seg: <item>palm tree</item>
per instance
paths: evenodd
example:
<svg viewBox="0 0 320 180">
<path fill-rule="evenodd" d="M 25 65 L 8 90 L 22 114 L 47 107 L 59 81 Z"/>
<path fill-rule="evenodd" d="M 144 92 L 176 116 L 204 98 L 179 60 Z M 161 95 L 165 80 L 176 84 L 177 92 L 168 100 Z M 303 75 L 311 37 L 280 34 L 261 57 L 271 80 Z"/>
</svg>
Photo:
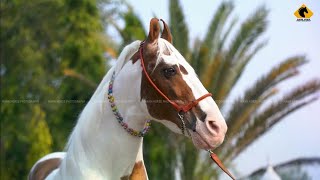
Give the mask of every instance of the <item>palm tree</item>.
<svg viewBox="0 0 320 180">
<path fill-rule="evenodd" d="M 260 39 L 267 27 L 267 18 L 268 12 L 264 5 L 255 10 L 240 26 L 232 38 L 229 33 L 234 30 L 238 20 L 230 17 L 234 7 L 233 2 L 222 2 L 219 6 L 211 21 L 206 34 L 203 40 L 197 39 L 190 49 L 188 27 L 185 21 L 184 15 L 178 0 L 170 0 L 169 12 L 170 16 L 170 21 L 169 25 L 173 36 L 173 44 L 189 62 L 194 68 L 207 89 L 214 94 L 214 98 L 220 108 L 224 113 L 229 128 L 226 142 L 215 151 L 226 164 L 230 164 L 237 156 L 280 121 L 289 114 L 313 102 L 317 99 L 314 95 L 320 88 L 320 82 L 316 79 L 305 83 L 295 88 L 291 92 L 284 94 L 279 100 L 273 97 L 280 92 L 276 86 L 299 74 L 299 67 L 307 63 L 306 57 L 300 55 L 289 57 L 263 75 L 255 82 L 239 97 L 233 103 L 230 110 L 226 111 L 225 101 L 241 76 L 250 60 L 268 43 Z M 169 132 L 162 125 L 153 125 L 153 131 L 145 138 L 145 157 L 148 173 L 151 179 L 174 179 L 174 173 L 179 172 L 182 179 L 208 179 L 219 176 L 220 171 L 214 171 L 209 158 L 203 158 L 204 154 L 197 151 L 190 142 Z M 129 6 L 128 11 L 123 14 L 125 26 L 122 30 L 112 19 L 111 22 L 119 32 L 123 39 L 123 44 L 129 43 L 134 37 L 128 33 L 133 29 L 138 30 L 140 36 L 144 30 L 140 19 Z M 226 39 L 231 39 L 230 44 L 226 44 Z M 163 133 L 170 134 L 164 137 Z"/>
</svg>

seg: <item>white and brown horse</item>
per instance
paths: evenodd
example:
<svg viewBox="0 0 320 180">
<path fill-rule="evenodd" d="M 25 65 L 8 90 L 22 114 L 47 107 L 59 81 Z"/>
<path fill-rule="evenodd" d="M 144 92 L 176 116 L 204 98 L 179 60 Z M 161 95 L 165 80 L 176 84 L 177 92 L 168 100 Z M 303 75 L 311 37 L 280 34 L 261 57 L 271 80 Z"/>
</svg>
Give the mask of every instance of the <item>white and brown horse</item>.
<svg viewBox="0 0 320 180">
<path fill-rule="evenodd" d="M 167 26 L 163 21 L 164 29 L 160 38 L 160 27 L 158 19 L 153 18 L 150 22 L 149 35 L 143 43 L 136 41 L 126 46 L 121 53 L 115 66 L 111 68 L 105 76 L 92 97 L 82 112 L 67 144 L 66 152 L 54 153 L 48 155 L 39 160 L 33 167 L 29 175 L 29 180 L 48 179 L 55 179 L 59 180 L 72 179 L 78 180 L 85 179 L 148 179 L 144 165 L 142 149 L 143 137 L 149 127 L 149 119 L 160 122 L 174 132 L 190 137 L 197 148 L 207 150 L 216 148 L 223 142 L 227 128 L 226 124 L 215 102 L 199 80 L 194 70 L 172 44 L 172 37 Z"/>
</svg>

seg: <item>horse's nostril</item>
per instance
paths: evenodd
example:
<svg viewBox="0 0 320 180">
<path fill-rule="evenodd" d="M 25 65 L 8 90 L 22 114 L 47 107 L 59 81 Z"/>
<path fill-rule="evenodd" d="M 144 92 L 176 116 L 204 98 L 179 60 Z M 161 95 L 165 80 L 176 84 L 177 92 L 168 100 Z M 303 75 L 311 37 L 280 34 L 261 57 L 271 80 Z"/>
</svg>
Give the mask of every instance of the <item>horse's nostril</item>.
<svg viewBox="0 0 320 180">
<path fill-rule="evenodd" d="M 219 128 L 217 124 L 213 121 L 208 121 L 208 126 L 210 127 L 208 127 L 210 130 L 216 132 L 214 133 L 219 133 Z"/>
</svg>

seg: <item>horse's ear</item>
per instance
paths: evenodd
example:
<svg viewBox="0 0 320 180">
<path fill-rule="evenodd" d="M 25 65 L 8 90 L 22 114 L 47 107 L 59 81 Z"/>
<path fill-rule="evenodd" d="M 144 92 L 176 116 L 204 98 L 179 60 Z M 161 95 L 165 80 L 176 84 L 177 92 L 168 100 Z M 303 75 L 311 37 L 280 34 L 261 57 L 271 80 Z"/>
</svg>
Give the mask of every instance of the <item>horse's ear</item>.
<svg viewBox="0 0 320 180">
<path fill-rule="evenodd" d="M 163 31 L 161 37 L 161 38 L 165 39 L 172 44 L 172 36 L 170 30 L 164 20 L 160 19 L 163 23 L 164 28 L 163 26 Z"/>
<path fill-rule="evenodd" d="M 159 20 L 156 18 L 152 18 L 150 22 L 149 33 L 148 38 L 147 36 L 147 41 L 151 43 L 152 43 L 156 40 L 158 39 L 160 33 L 160 29 Z"/>
</svg>

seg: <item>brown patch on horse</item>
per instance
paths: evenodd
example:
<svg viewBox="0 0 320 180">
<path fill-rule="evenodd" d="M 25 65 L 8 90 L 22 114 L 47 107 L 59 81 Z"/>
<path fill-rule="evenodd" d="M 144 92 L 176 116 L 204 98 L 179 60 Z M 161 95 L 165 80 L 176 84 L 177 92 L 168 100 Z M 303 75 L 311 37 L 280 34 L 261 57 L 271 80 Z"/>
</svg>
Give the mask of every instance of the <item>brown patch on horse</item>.
<svg viewBox="0 0 320 180">
<path fill-rule="evenodd" d="M 130 176 L 129 175 L 121 177 L 120 179 L 123 180 L 146 180 L 147 178 L 146 172 L 144 166 L 143 162 L 141 161 L 135 163 L 134 167 Z"/>
<path fill-rule="evenodd" d="M 133 65 L 139 58 L 140 60 L 140 55 L 139 50 L 130 58 L 132 62 Z"/>
<path fill-rule="evenodd" d="M 135 163 L 133 170 L 130 176 L 130 180 L 146 180 L 147 178 L 146 172 L 144 166 L 143 162 L 142 161 L 138 161 L 140 162 Z"/>
<path fill-rule="evenodd" d="M 61 162 L 61 158 L 51 158 L 53 159 L 48 159 L 44 161 L 37 163 L 33 169 L 34 170 L 30 172 L 28 179 L 31 180 L 42 180 L 46 178 L 51 172 L 59 167 Z"/>
<path fill-rule="evenodd" d="M 188 75 L 188 73 L 186 69 L 183 67 L 185 66 L 179 65 L 179 68 L 181 72 L 185 75 Z"/>
<path fill-rule="evenodd" d="M 159 89 L 171 100 L 176 101 L 176 103 L 180 105 L 184 105 L 196 99 L 195 98 L 191 89 L 182 77 L 182 73 L 187 73 L 184 67 L 180 67 L 180 71 L 177 65 L 173 66 L 176 70 L 177 74 L 167 79 L 163 74 L 163 69 L 167 68 L 170 66 L 163 62 L 158 63 L 157 67 L 154 67 L 158 58 L 158 44 L 157 33 L 159 33 L 160 29 L 158 22 L 152 19 L 150 23 L 150 30 L 149 35 L 145 42 L 143 46 L 143 57 L 146 69 L 150 77 Z M 168 120 L 174 123 L 181 128 L 182 125 L 177 112 L 175 108 L 160 95 L 154 88 L 147 79 L 144 73 L 142 71 L 141 92 L 141 99 L 146 100 L 147 108 L 150 115 L 154 118 L 161 120 L 163 119 Z M 186 127 L 195 129 L 195 121 L 197 117 L 199 118 L 205 117 L 204 112 L 201 110 L 199 105 L 198 105 L 184 115 L 186 120 Z M 161 53 L 170 54 L 170 50 L 165 50 Z"/>
<path fill-rule="evenodd" d="M 178 69 L 177 65 L 173 66 L 176 69 L 177 73 L 175 76 L 168 78 L 164 77 L 162 69 L 166 68 L 168 65 L 161 61 L 156 68 L 152 72 L 148 72 L 150 77 L 160 90 L 171 100 L 176 101 L 177 104 L 182 105 L 186 104 L 196 99 L 195 98 L 191 89 L 184 80 L 181 73 Z M 181 128 L 181 121 L 179 118 L 178 113 L 175 108 L 162 97 L 154 88 L 149 82 L 146 77 L 144 73 L 142 73 L 141 90 L 141 98 L 146 100 L 148 111 L 152 117 L 160 120 L 165 119 L 170 121 L 174 123 Z M 199 106 L 196 106 L 196 108 L 192 108 L 195 110 L 190 111 L 185 114 L 185 118 L 189 119 L 186 123 L 187 127 L 191 128 L 191 119 L 195 118 L 194 112 L 198 112 L 201 111 Z"/>
</svg>

